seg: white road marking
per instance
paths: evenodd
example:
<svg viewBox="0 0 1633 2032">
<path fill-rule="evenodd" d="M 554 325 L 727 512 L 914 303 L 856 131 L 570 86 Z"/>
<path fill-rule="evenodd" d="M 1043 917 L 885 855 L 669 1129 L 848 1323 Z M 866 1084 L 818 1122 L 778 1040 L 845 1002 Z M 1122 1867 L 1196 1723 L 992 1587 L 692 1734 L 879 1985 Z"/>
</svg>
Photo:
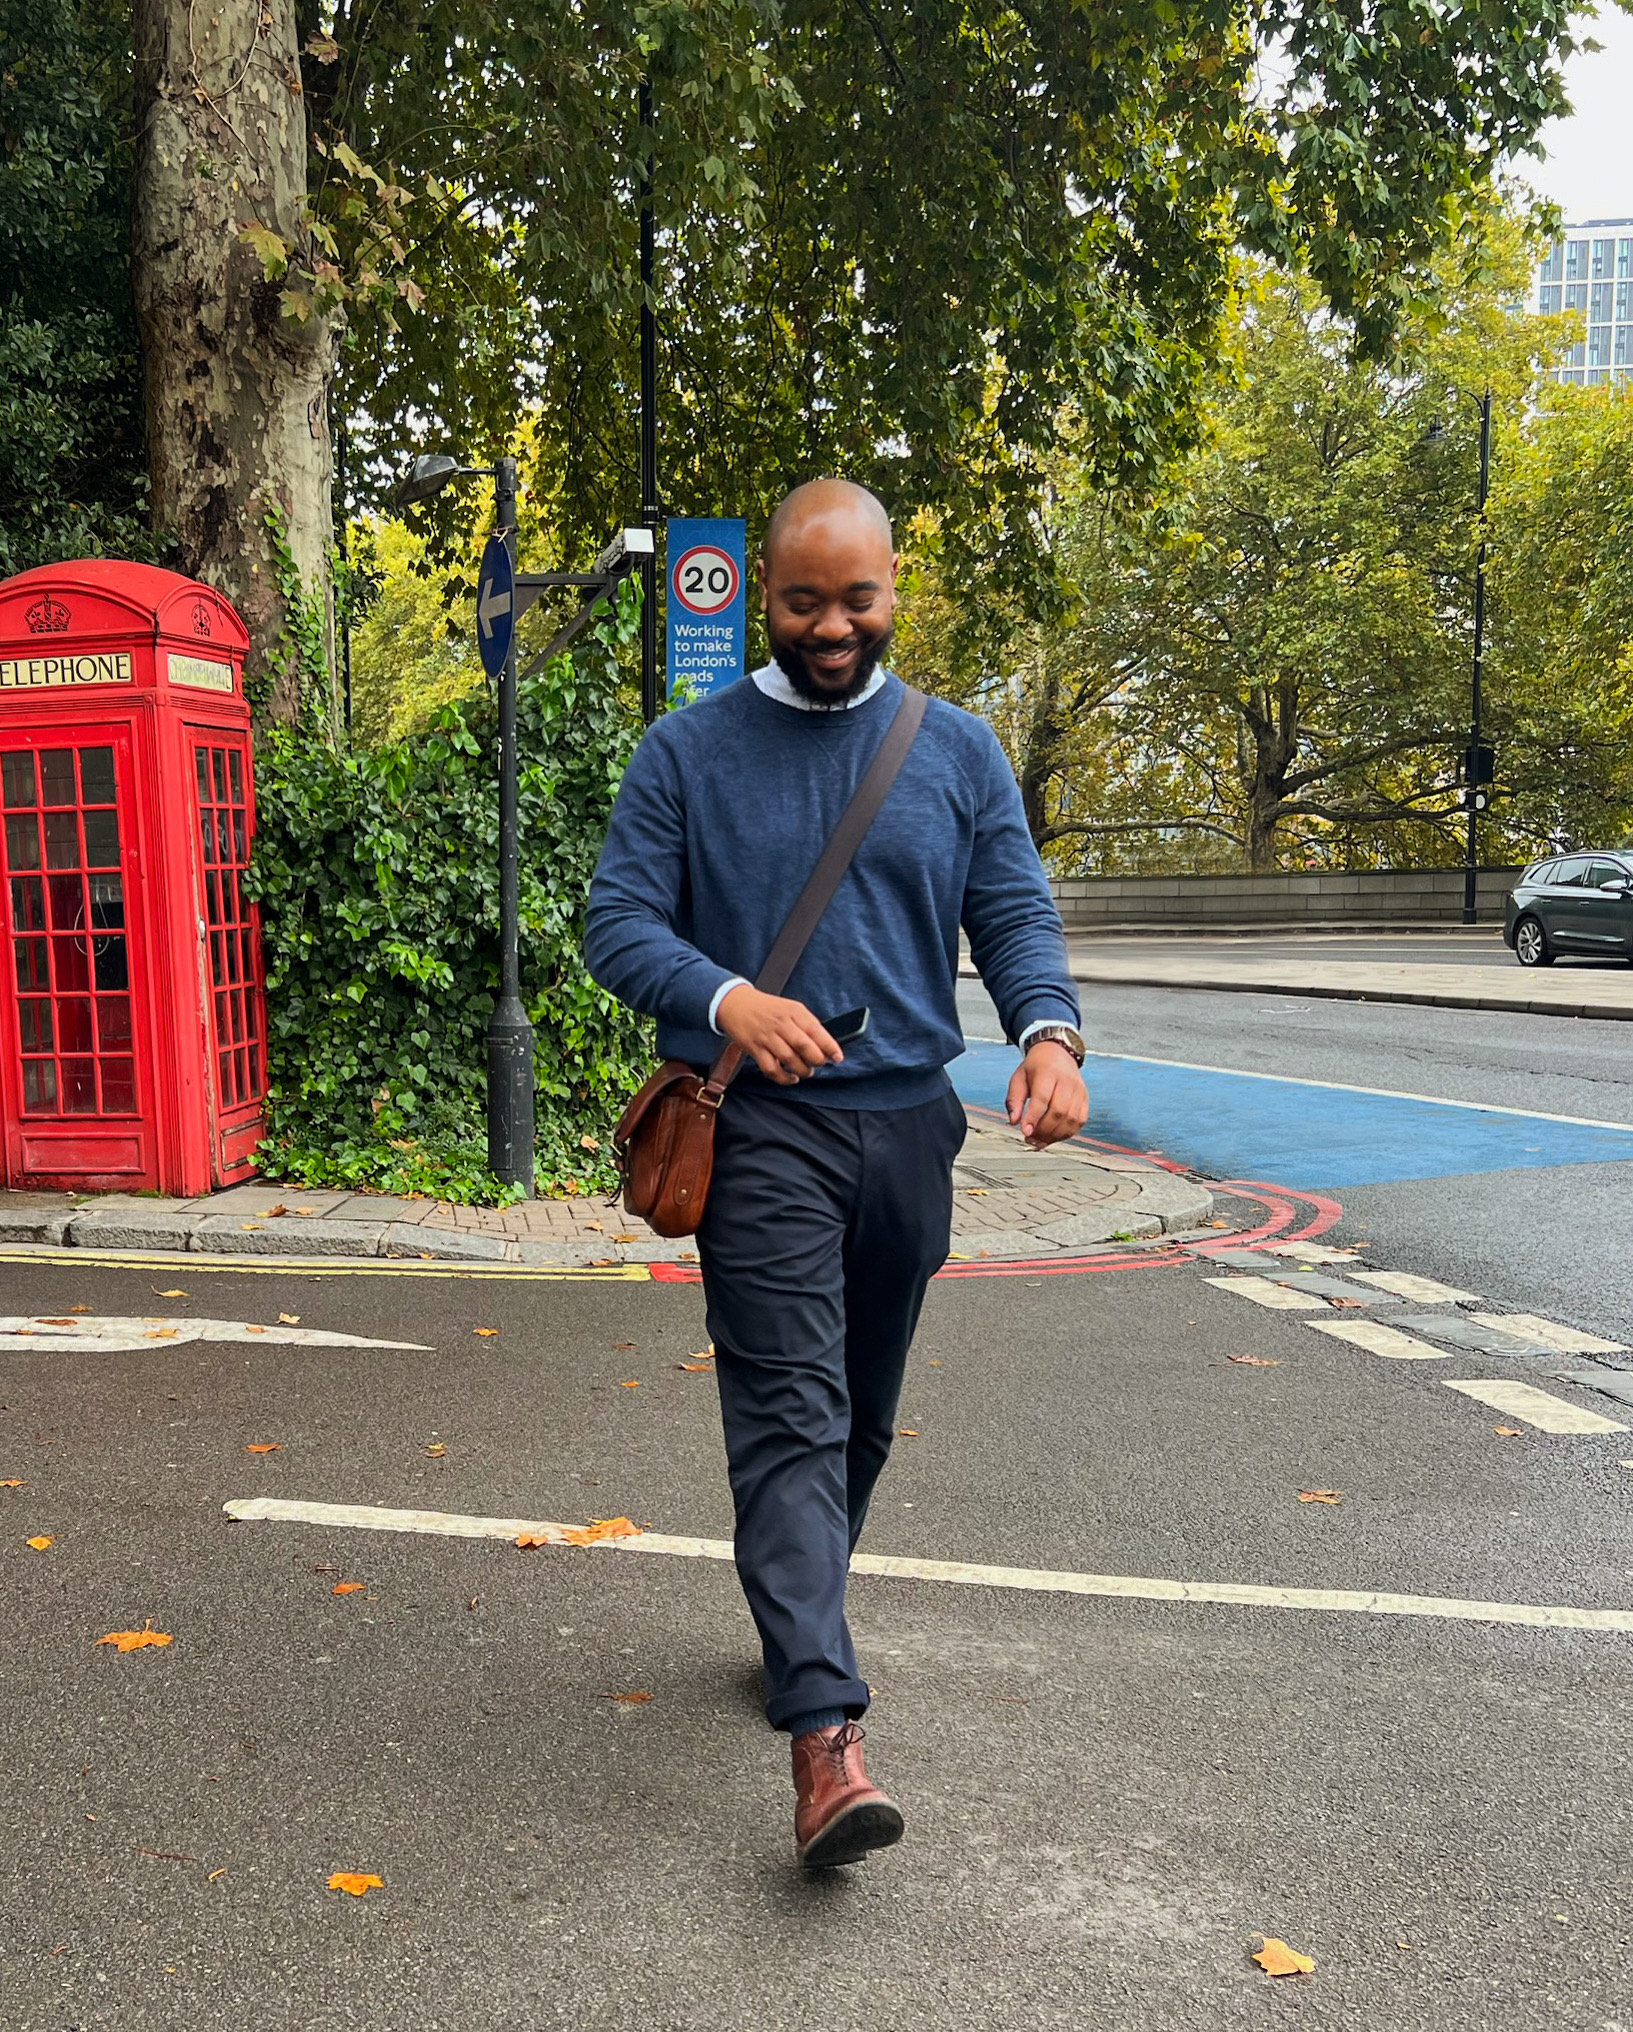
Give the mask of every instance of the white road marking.
<svg viewBox="0 0 1633 2032">
<path fill-rule="evenodd" d="M 851 1563 L 852 1574 L 1030 1591 L 1179 1603 L 1445 1619 L 1544 1628 L 1633 1633 L 1633 1610 L 1517 1604 L 1369 1591 L 1301 1588 L 1043 1570 L 857 1553 Z M 552 1522 L 253 1497 L 226 1502 L 223 1512 L 236 1521 L 269 1521 L 409 1532 L 461 1538 L 511 1539 L 525 1532 L 565 1542 L 566 1527 Z M 730 1562 L 734 1553 L 730 1541 L 644 1532 L 634 1537 L 601 1541 L 587 1550 L 647 1553 Z"/>
<path fill-rule="evenodd" d="M 1264 1253 L 1286 1258 L 1311 1266 L 1352 1263 L 1356 1258 L 1356 1251 L 1327 1248 L 1319 1245 L 1300 1241 L 1283 1243 L 1267 1243 L 1258 1245 Z"/>
<path fill-rule="evenodd" d="M 1209 1277 L 1205 1279 L 1207 1283 L 1271 1309 L 1309 1311 L 1329 1310 L 1323 1298 L 1274 1283 L 1270 1279 L 1250 1275 Z"/>
<path fill-rule="evenodd" d="M 1444 1379 L 1445 1386 L 1549 1433 L 1573 1435 L 1627 1432 L 1628 1426 L 1598 1413 L 1576 1407 L 1561 1398 L 1524 1382 L 1500 1380 L 1481 1381 Z"/>
<path fill-rule="evenodd" d="M 92 1347 L 101 1352 L 139 1351 L 151 1346 L 202 1341 L 325 1347 L 375 1348 L 406 1351 L 430 1351 L 421 1344 L 402 1343 L 275 1323 L 265 1325 L 205 1318 L 154 1316 L 109 1316 L 74 1318 L 55 1316 L 0 1316 L 0 1352 L 61 1352 Z"/>
<path fill-rule="evenodd" d="M 1522 1314 L 1474 1314 L 1480 1324 L 1500 1330 L 1506 1330 L 1535 1340 L 1558 1352 L 1592 1354 L 1628 1353 L 1628 1349 L 1621 1344 L 1532 1315 Z"/>
<path fill-rule="evenodd" d="M 1479 1302 L 1478 1295 L 1449 1286 L 1430 1278 L 1400 1271 L 1372 1271 L 1358 1270 L 1351 1273 L 1355 1281 L 1363 1282 L 1410 1300 L 1427 1303 Z"/>
<path fill-rule="evenodd" d="M 1477 1103 L 1400 1091 L 1251 1071 L 1237 1067 L 1223 1067 L 1123 1054 L 1090 1053 L 1089 1058 L 1111 1058 L 1163 1068 L 1225 1074 L 1234 1077 L 1409 1101 L 1446 1108 L 1577 1126 L 1633 1132 L 1633 1124 L 1526 1110 L 1494 1104 Z"/>
<path fill-rule="evenodd" d="M 1428 1343 L 1375 1320 L 1362 1319 L 1350 1321 L 1310 1320 L 1305 1323 L 1313 1329 L 1387 1359 L 1404 1360 L 1450 1360 L 1452 1353 L 1431 1347 Z"/>
</svg>

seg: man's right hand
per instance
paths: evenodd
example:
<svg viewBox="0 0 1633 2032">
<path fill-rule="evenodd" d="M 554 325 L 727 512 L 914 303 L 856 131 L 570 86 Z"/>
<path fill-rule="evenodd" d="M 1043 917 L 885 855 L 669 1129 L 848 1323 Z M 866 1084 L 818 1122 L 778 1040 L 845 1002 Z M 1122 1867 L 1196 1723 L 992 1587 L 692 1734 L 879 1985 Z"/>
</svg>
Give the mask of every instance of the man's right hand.
<svg viewBox="0 0 1633 2032">
<path fill-rule="evenodd" d="M 765 994 L 745 983 L 734 988 L 720 1000 L 715 1021 L 724 1036 L 745 1048 L 761 1072 L 778 1084 L 793 1085 L 825 1064 L 841 1064 L 844 1053 L 821 1023 L 798 1001 Z"/>
</svg>

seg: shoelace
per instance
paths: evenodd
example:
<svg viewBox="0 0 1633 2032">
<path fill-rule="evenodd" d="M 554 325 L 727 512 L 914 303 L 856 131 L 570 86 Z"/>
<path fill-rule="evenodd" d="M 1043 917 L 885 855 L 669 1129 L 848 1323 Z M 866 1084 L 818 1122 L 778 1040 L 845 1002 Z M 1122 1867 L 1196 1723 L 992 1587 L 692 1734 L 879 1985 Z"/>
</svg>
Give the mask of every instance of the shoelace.
<svg viewBox="0 0 1633 2032">
<path fill-rule="evenodd" d="M 859 1746 L 865 1738 L 865 1731 L 853 1720 L 845 1723 L 823 1746 L 826 1752 L 835 1758 L 842 1777 L 845 1772 L 846 1759 L 850 1748 Z"/>
</svg>

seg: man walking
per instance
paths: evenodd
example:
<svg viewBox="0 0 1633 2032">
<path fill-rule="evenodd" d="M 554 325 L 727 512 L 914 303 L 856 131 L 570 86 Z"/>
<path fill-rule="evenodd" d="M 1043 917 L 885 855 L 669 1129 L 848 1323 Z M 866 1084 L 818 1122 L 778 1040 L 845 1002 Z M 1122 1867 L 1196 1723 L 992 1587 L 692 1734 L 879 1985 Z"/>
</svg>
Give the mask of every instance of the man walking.
<svg viewBox="0 0 1633 2032">
<path fill-rule="evenodd" d="M 848 1564 L 890 1446 L 905 1362 L 928 1282 L 949 1252 L 952 1168 L 967 1126 L 944 1067 L 964 1049 L 955 1000 L 959 928 L 1021 1059 L 1008 1090 L 1008 1117 L 1038 1149 L 1079 1130 L 1087 1118 L 1078 1009 L 1058 918 L 1004 752 L 984 721 L 932 699 L 904 765 L 780 996 L 750 985 L 907 692 L 881 662 L 892 630 L 898 562 L 884 506 L 858 485 L 825 479 L 795 489 L 767 527 L 758 578 L 773 661 L 744 681 L 658 721 L 645 735 L 623 779 L 591 892 L 585 958 L 600 984 L 659 1023 L 659 1052 L 706 1068 L 730 1038 L 748 1058 L 719 1112 L 712 1183 L 698 1240 L 736 1516 L 735 1561 L 764 1649 L 767 1720 L 792 1736 L 798 1856 L 808 1868 L 850 1862 L 901 1837 L 902 1814 L 865 1775 L 856 1720 L 869 1705 L 843 1612 Z M 867 1030 L 845 1051 L 821 1020 L 863 1006 Z"/>
</svg>

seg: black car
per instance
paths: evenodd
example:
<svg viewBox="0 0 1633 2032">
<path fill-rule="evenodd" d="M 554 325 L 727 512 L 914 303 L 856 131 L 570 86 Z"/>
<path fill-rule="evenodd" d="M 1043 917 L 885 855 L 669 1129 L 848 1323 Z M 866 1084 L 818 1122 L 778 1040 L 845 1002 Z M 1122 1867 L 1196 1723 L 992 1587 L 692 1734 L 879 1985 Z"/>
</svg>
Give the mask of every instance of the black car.
<svg viewBox="0 0 1633 2032">
<path fill-rule="evenodd" d="M 1633 961 L 1633 851 L 1572 854 L 1539 861 L 1528 866 L 1508 898 L 1503 937 L 1523 966 L 1550 966 L 1558 954 L 1607 955 Z"/>
</svg>

